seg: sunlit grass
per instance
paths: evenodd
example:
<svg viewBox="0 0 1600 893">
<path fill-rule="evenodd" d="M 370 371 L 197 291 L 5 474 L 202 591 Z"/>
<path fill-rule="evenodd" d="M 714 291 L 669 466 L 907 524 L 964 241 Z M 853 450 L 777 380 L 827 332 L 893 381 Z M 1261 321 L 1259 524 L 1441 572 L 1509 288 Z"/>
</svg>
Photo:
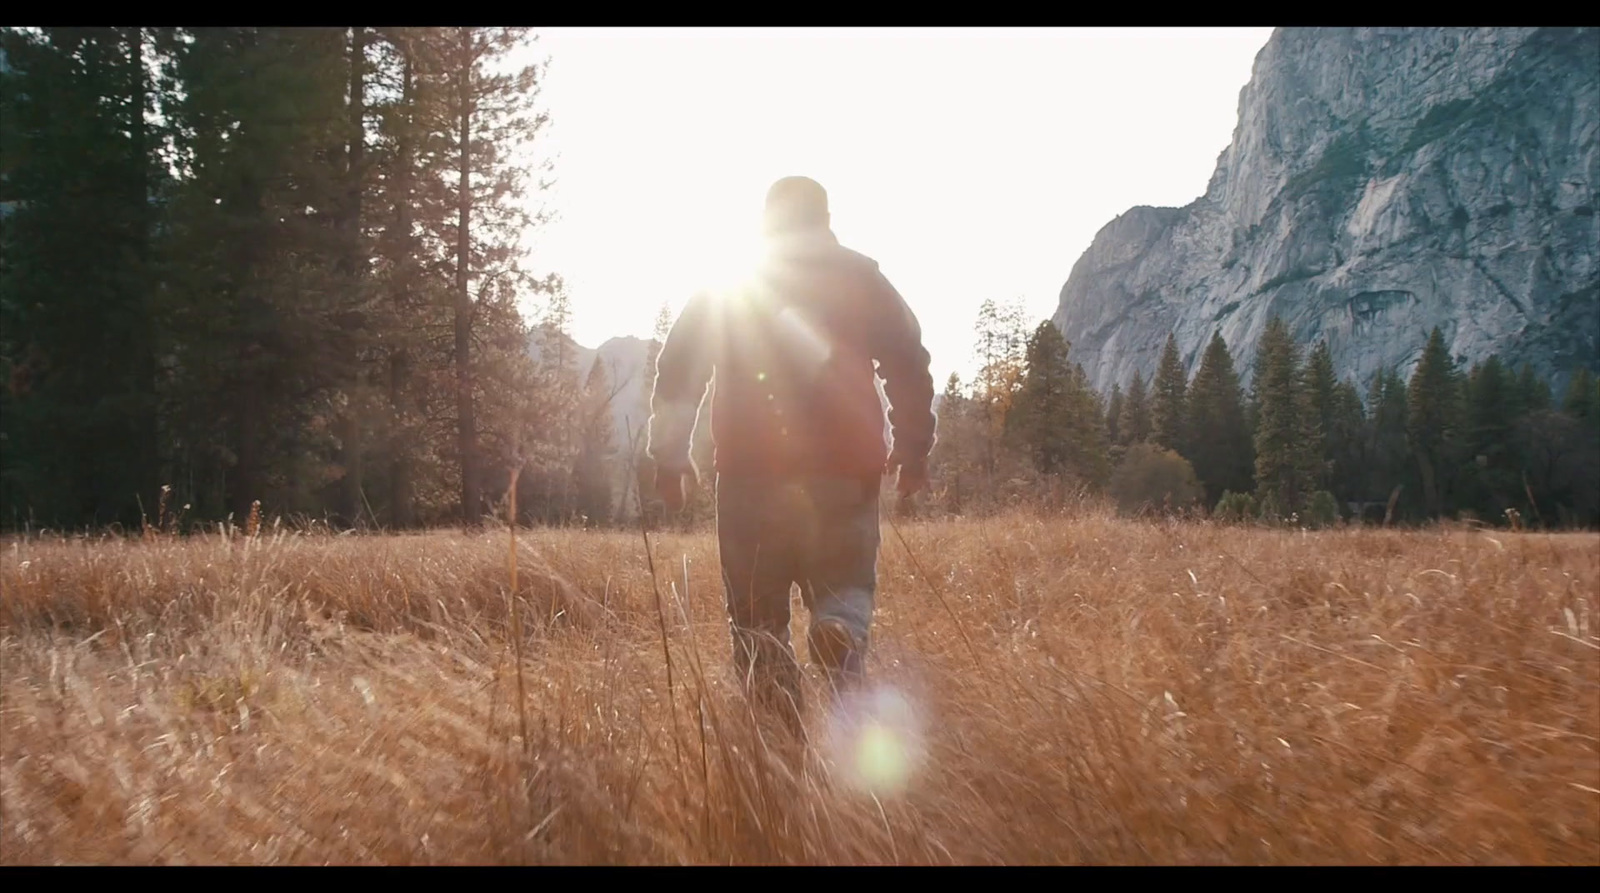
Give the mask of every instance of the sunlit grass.
<svg viewBox="0 0 1600 893">
<path fill-rule="evenodd" d="M 871 689 L 830 715 L 815 683 L 808 692 L 813 748 L 800 766 L 755 721 L 732 679 L 714 541 L 708 534 L 669 534 L 656 541 L 660 614 L 639 534 L 522 531 L 517 556 L 528 741 L 520 739 L 511 651 L 506 531 L 365 538 L 292 536 L 263 529 L 259 538 L 7 543 L 0 574 L 0 860 L 9 863 L 1597 863 L 1600 855 L 1600 536 L 1348 530 L 1313 534 L 1092 517 L 1050 520 L 1021 517 L 905 526 L 921 575 L 895 536 L 885 536 Z"/>
</svg>

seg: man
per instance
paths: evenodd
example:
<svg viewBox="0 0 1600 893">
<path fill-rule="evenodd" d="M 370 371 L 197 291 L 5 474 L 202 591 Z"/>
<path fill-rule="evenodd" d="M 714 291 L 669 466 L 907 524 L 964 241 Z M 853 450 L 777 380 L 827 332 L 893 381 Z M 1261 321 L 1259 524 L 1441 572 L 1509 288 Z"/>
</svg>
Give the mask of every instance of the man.
<svg viewBox="0 0 1600 893">
<path fill-rule="evenodd" d="M 797 584 L 810 615 L 809 651 L 837 695 L 862 680 L 874 603 L 879 532 L 879 494 L 884 474 L 897 471 L 898 491 L 907 497 L 926 485 L 928 456 L 936 438 L 932 380 L 918 320 L 873 260 L 840 245 L 833 233 L 826 192 L 812 179 L 791 176 L 775 183 L 767 194 L 764 221 L 767 252 L 752 278 L 725 293 L 697 293 L 671 328 L 658 357 L 647 447 L 657 469 L 657 490 L 670 512 L 682 510 L 686 483 L 700 477 L 690 458 L 690 439 L 705 389 L 716 376 L 710 416 L 715 455 L 717 532 L 737 669 L 759 704 L 779 712 L 791 730 L 802 737 L 800 672 L 790 640 L 790 589 Z M 874 379 L 883 376 L 893 450 L 885 444 L 885 416 Z"/>
</svg>

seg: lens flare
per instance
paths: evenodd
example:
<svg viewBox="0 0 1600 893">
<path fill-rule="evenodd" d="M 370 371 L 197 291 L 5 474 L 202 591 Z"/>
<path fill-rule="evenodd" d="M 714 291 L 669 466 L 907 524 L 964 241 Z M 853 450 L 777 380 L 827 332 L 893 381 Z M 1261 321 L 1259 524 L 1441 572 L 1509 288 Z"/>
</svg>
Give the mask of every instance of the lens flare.
<svg viewBox="0 0 1600 893">
<path fill-rule="evenodd" d="M 834 763 L 841 769 L 845 780 L 858 790 L 880 797 L 896 795 L 905 791 L 923 762 L 925 755 L 922 724 L 911 702 L 893 688 L 880 687 L 842 700 L 829 719 L 829 743 Z"/>
</svg>

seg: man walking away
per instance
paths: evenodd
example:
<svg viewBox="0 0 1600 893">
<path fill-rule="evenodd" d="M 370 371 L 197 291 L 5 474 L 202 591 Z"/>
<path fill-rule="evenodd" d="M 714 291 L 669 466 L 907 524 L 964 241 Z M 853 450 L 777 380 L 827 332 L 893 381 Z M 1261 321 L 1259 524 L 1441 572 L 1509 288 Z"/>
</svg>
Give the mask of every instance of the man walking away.
<svg viewBox="0 0 1600 893">
<path fill-rule="evenodd" d="M 928 456 L 936 439 L 932 380 L 918 320 L 872 259 L 840 245 L 832 231 L 826 192 L 812 179 L 791 176 L 775 183 L 767 194 L 764 218 L 767 253 L 752 278 L 727 292 L 695 294 L 670 330 L 658 358 L 647 449 L 657 468 L 657 490 L 670 512 L 681 511 L 687 483 L 700 477 L 690 458 L 690 439 L 706 387 L 715 379 L 711 411 L 718 541 L 737 670 L 757 703 L 779 714 L 794 734 L 802 737 L 800 671 L 790 640 L 791 586 L 797 584 L 811 620 L 807 643 L 835 695 L 861 683 L 874 605 L 879 534 L 879 493 L 883 476 L 898 470 L 898 492 L 906 497 L 926 485 Z M 885 444 L 883 408 L 875 385 L 878 374 L 884 379 L 893 449 Z"/>
</svg>

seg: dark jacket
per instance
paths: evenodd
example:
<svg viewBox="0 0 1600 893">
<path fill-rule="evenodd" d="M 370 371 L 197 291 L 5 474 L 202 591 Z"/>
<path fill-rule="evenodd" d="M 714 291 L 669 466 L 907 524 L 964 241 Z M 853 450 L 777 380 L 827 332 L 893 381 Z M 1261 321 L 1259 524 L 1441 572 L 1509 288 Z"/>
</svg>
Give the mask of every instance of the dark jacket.
<svg viewBox="0 0 1600 893">
<path fill-rule="evenodd" d="M 714 375 L 711 423 L 718 473 L 764 476 L 815 475 L 875 476 L 902 464 L 922 469 L 936 438 L 930 359 L 913 312 L 871 259 L 840 245 L 830 231 L 824 229 L 774 238 L 763 261 L 749 281 L 727 291 L 699 293 L 692 298 L 669 333 L 658 358 L 648 451 L 662 471 L 690 471 L 689 446 L 698 407 Z M 883 409 L 874 380 L 880 374 L 888 401 L 893 450 L 886 458 Z"/>
</svg>

